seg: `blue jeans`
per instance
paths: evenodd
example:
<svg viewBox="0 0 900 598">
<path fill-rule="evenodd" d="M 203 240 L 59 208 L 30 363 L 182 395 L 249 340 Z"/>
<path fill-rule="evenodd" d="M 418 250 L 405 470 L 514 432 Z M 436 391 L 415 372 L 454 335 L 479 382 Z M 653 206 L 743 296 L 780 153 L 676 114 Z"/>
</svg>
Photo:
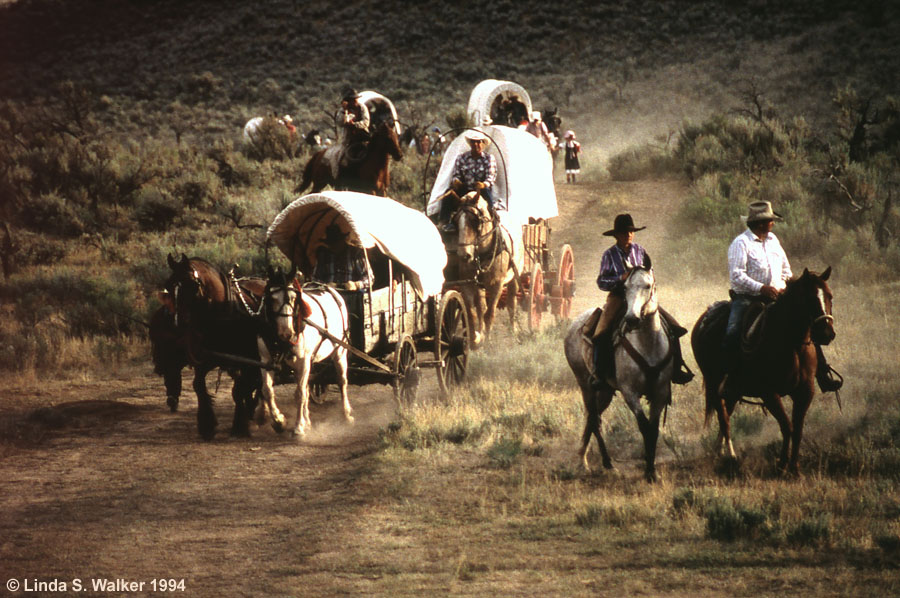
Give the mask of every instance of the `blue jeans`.
<svg viewBox="0 0 900 598">
<path fill-rule="evenodd" d="M 733 369 L 737 362 L 739 357 L 740 337 L 743 319 L 749 307 L 755 298 L 749 295 L 741 294 L 734 294 L 731 301 L 730 307 L 730 311 L 722 346 L 726 360 L 727 365 L 729 370 Z"/>
</svg>

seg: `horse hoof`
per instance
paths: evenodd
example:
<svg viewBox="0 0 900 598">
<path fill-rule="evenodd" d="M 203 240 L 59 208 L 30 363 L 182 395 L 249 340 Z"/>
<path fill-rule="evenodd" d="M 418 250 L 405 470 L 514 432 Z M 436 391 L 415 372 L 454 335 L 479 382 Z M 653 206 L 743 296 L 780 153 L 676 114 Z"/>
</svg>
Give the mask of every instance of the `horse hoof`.
<svg viewBox="0 0 900 598">
<path fill-rule="evenodd" d="M 173 397 L 168 397 L 166 402 L 172 413 L 176 412 L 178 407 L 179 399 L 178 397 Z"/>
<path fill-rule="evenodd" d="M 349 416 L 346 416 L 346 421 L 348 424 L 352 424 L 355 422 L 355 418 L 351 415 L 347 415 Z"/>
<path fill-rule="evenodd" d="M 275 432 L 279 434 L 283 433 L 285 428 L 284 427 L 283 422 L 276 421 L 272 421 L 272 426 Z"/>
</svg>

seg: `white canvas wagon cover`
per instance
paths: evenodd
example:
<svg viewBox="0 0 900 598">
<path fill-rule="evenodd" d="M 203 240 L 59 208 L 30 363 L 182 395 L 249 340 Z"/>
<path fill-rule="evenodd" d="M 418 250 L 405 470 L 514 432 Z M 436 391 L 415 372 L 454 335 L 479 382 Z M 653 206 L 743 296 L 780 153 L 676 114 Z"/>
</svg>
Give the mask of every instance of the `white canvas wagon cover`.
<svg viewBox="0 0 900 598">
<path fill-rule="evenodd" d="M 491 110 L 500 95 L 506 100 L 515 94 L 525 106 L 529 115 L 533 108 L 530 97 L 523 87 L 513 82 L 493 79 L 488 79 L 482 81 L 475 86 L 471 92 L 467 108 L 467 114 L 471 125 L 480 125 L 485 116 L 491 117 Z"/>
<path fill-rule="evenodd" d="M 366 105 L 370 112 L 370 116 L 374 117 L 376 112 L 389 112 L 393 120 L 395 132 L 399 135 L 401 132 L 397 114 L 395 107 L 389 98 L 375 91 L 369 90 L 365 90 L 360 93 L 359 102 Z"/>
<path fill-rule="evenodd" d="M 422 298 L 440 294 L 444 282 L 443 273 L 447 257 L 440 235 L 432 222 L 422 212 L 406 207 L 393 199 L 346 191 L 326 191 L 316 194 L 310 194 L 296 199 L 277 215 L 267 232 L 267 240 L 278 248 L 301 269 L 314 267 L 316 263 L 316 251 L 323 241 L 326 227 L 332 224 L 338 224 L 344 232 L 349 234 L 348 240 L 368 249 L 376 248 L 408 269 L 413 285 Z"/>
<path fill-rule="evenodd" d="M 552 159 L 544 144 L 531 134 L 521 130 L 503 126 L 477 127 L 492 140 L 486 151 L 496 158 L 498 173 L 494 188 L 494 204 L 502 218 L 526 224 L 529 217 L 549 219 L 558 215 L 558 207 L 552 172 Z M 445 151 L 441 165 L 429 198 L 426 210 L 428 215 L 436 215 L 440 208 L 438 198 L 450 187 L 456 158 L 471 149 L 462 134 L 455 138 Z"/>
</svg>

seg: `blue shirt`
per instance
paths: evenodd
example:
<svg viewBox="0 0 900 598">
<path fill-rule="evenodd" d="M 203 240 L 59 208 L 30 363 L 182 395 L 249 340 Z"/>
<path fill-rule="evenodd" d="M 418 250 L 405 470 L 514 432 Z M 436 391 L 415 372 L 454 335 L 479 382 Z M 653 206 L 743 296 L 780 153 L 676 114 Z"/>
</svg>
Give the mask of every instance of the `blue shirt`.
<svg viewBox="0 0 900 598">
<path fill-rule="evenodd" d="M 621 277 L 627 270 L 637 266 L 641 266 L 645 263 L 646 252 L 641 246 L 633 242 L 627 252 L 614 245 L 603 253 L 600 270 L 597 280 L 597 284 L 600 289 L 606 291 L 614 291 L 621 283 Z"/>
</svg>

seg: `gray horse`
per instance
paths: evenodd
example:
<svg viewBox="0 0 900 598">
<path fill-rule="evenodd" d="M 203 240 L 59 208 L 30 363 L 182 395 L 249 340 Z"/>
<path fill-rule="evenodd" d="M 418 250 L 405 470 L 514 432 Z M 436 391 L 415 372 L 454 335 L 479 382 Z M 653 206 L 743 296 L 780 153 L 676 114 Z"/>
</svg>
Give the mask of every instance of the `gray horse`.
<svg viewBox="0 0 900 598">
<path fill-rule="evenodd" d="M 623 321 L 614 337 L 615 375 L 606 379 L 606 387 L 596 391 L 592 386 L 592 343 L 582 329 L 594 310 L 590 309 L 575 319 L 565 336 L 565 352 L 567 360 L 581 389 L 586 412 L 586 420 L 580 453 L 585 468 L 590 471 L 587 456 L 592 435 L 596 437 L 605 469 L 612 469 L 612 463 L 601 434 L 601 415 L 611 402 L 616 390 L 623 394 L 626 404 L 635 416 L 644 441 L 646 466 L 644 475 L 648 481 L 656 481 L 655 458 L 660 415 L 671 400 L 671 379 L 673 371 L 673 348 L 661 320 L 653 271 L 639 266 L 631 271 L 624 284 L 627 307 Z M 641 396 L 646 396 L 650 406 L 648 419 L 640 402 Z"/>
</svg>

